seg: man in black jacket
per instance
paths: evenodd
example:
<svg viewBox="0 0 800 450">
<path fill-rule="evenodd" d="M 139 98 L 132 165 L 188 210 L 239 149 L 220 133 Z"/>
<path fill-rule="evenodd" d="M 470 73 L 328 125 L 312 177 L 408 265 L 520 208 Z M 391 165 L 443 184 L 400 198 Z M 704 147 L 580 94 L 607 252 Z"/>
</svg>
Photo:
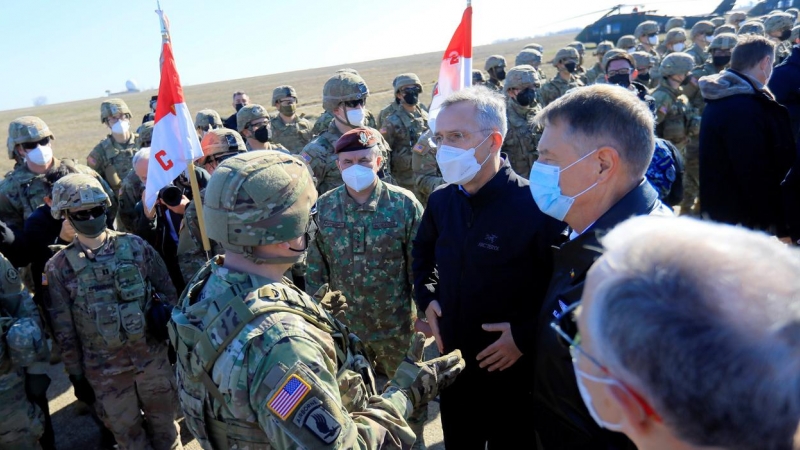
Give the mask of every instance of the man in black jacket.
<svg viewBox="0 0 800 450">
<path fill-rule="evenodd" d="M 790 56 L 774 69 L 773 73 L 768 83 L 769 89 L 773 94 L 776 101 L 788 109 L 791 119 L 793 133 L 796 139 L 800 133 L 800 44 L 795 43 Z M 800 28 L 798 25 L 795 29 Z"/>
<path fill-rule="evenodd" d="M 731 67 L 717 75 L 700 78 L 700 90 L 708 105 L 703 112 L 700 136 L 700 202 L 703 215 L 715 221 L 748 227 L 782 237 L 788 235 L 780 185 L 795 160 L 795 143 L 789 115 L 785 107 L 778 104 L 765 86 L 773 70 L 774 44 L 763 36 L 742 36 L 732 52 Z"/>
<path fill-rule="evenodd" d="M 614 86 L 599 84 L 576 90 L 560 98 L 544 109 L 536 119 L 545 128 L 539 144 L 540 155 L 531 172 L 530 185 L 534 200 L 543 212 L 567 223 L 571 233 L 555 251 L 554 270 L 535 328 L 534 407 L 537 432 L 545 450 L 619 450 L 636 448 L 625 436 L 602 429 L 592 418 L 579 393 L 568 348 L 560 342 L 550 324 L 571 304 L 580 300 L 586 272 L 601 253 L 598 236 L 631 216 L 654 214 L 672 215 L 670 210 L 658 200 L 658 194 L 645 179 L 644 175 L 652 158 L 654 145 L 654 118 L 647 106 L 633 93 Z"/>
<path fill-rule="evenodd" d="M 227 128 L 238 132 L 237 121 L 237 115 L 238 111 L 249 104 L 250 104 L 249 97 L 245 92 L 241 91 L 236 91 L 233 95 L 232 105 L 235 109 L 234 113 L 223 121 L 223 125 Z"/>
<path fill-rule="evenodd" d="M 505 101 L 501 96 L 483 87 L 474 87 L 457 92 L 446 99 L 437 118 L 434 138 L 438 148 L 437 161 L 447 184 L 434 191 L 425 210 L 412 249 L 415 300 L 431 326 L 440 351 L 447 352 L 459 348 L 468 364 L 456 382 L 441 393 L 442 428 L 446 447 L 462 450 L 493 448 L 529 448 L 535 440 L 531 402 L 529 364 L 533 355 L 532 325 L 551 272 L 550 248 L 566 225 L 541 213 L 531 198 L 527 181 L 512 170 L 507 158 L 499 152 L 507 129 Z"/>
</svg>

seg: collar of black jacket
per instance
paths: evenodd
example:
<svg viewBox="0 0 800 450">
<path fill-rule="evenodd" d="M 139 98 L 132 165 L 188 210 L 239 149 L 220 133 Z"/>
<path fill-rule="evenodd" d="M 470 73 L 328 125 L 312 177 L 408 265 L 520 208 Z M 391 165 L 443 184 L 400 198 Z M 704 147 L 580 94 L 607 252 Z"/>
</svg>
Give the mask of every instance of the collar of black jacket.
<svg viewBox="0 0 800 450">
<path fill-rule="evenodd" d="M 460 194 L 469 199 L 473 203 L 483 203 L 489 201 L 502 191 L 507 184 L 518 182 L 519 177 L 512 169 L 507 154 L 501 153 L 501 164 L 497 174 L 491 179 L 474 194 L 469 194 L 458 185 L 454 185 Z"/>
</svg>

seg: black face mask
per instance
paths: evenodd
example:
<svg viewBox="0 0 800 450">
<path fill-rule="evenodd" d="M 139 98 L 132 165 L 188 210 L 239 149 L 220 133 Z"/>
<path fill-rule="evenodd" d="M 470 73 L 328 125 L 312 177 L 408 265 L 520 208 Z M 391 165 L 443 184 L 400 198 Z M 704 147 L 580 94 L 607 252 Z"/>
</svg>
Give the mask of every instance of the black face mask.
<svg viewBox="0 0 800 450">
<path fill-rule="evenodd" d="M 533 102 L 535 97 L 535 92 L 532 88 L 527 88 L 520 92 L 516 95 L 516 99 L 517 103 L 521 106 L 526 107 L 530 106 Z"/>
<path fill-rule="evenodd" d="M 243 104 L 236 104 L 235 107 L 235 109 L 237 112 L 241 110 L 245 105 Z"/>
<path fill-rule="evenodd" d="M 682 82 L 681 81 L 680 86 L 684 86 L 688 85 L 691 81 L 692 77 L 690 76 L 686 76 Z"/>
<path fill-rule="evenodd" d="M 265 125 L 255 130 L 253 134 L 254 138 L 261 143 L 267 143 L 271 138 L 272 133 L 271 127 Z"/>
<path fill-rule="evenodd" d="M 789 39 L 791 35 L 791 30 L 784 30 L 781 35 L 780 38 L 781 41 L 785 41 Z"/>
<path fill-rule="evenodd" d="M 505 80 L 506 76 L 505 70 L 503 69 L 495 69 L 495 75 L 497 79 L 501 81 Z"/>
<path fill-rule="evenodd" d="M 649 82 L 651 79 L 650 73 L 649 72 L 647 73 L 641 74 L 637 76 L 637 80 L 642 82 L 645 83 Z"/>
<path fill-rule="evenodd" d="M 419 94 L 418 94 L 414 92 L 408 92 L 403 95 L 403 98 L 404 102 L 410 105 L 416 105 L 418 102 L 419 98 Z"/>
<path fill-rule="evenodd" d="M 716 67 L 722 67 L 727 66 L 731 59 L 731 56 L 713 56 L 712 59 L 712 64 Z"/>
<path fill-rule="evenodd" d="M 618 85 L 627 88 L 629 87 L 631 83 L 629 74 L 617 74 L 608 78 L 608 83 Z"/>
<path fill-rule="evenodd" d="M 577 65 L 577 64 L 573 62 L 569 62 L 564 64 L 566 70 L 570 73 L 574 73 L 576 69 Z"/>
</svg>

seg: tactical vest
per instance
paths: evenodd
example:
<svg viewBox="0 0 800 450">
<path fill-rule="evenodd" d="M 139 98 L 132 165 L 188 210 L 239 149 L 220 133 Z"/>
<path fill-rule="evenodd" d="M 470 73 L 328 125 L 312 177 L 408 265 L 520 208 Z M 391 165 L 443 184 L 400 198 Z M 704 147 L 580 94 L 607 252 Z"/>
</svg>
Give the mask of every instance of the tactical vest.
<svg viewBox="0 0 800 450">
<path fill-rule="evenodd" d="M 106 163 L 101 174 L 111 187 L 118 189 L 122 180 L 132 168 L 132 157 L 136 150 L 136 146 L 134 145 L 117 148 L 113 141 L 113 138 L 110 134 L 105 140 L 101 141 L 101 147 Z M 130 142 L 135 142 L 137 135 L 131 132 L 132 136 Z M 118 145 L 123 146 L 123 144 Z"/>
<path fill-rule="evenodd" d="M 688 141 L 690 133 L 689 127 L 693 117 L 692 110 L 685 95 L 677 95 L 672 91 L 661 85 L 658 90 L 668 93 L 672 101 L 671 105 L 665 116 L 664 120 L 657 126 L 656 131 L 658 136 L 671 142 L 677 146 L 682 147 Z"/>
<path fill-rule="evenodd" d="M 349 403 L 343 398 L 344 407 L 350 412 L 366 409 L 366 398 L 377 393 L 374 382 L 375 376 L 363 343 L 340 322 L 323 310 L 304 293 L 290 284 L 274 283 L 258 287 L 248 283 L 232 284 L 226 292 L 216 295 L 211 299 L 221 311 L 213 318 L 203 317 L 203 331 L 184 313 L 187 307 L 194 305 L 212 272 L 213 260 L 208 262 L 193 277 L 173 313 L 169 328 L 170 340 L 177 354 L 179 396 L 184 415 L 184 421 L 198 440 L 208 442 L 216 449 L 238 448 L 259 449 L 271 449 L 269 439 L 257 422 L 217 417 L 212 408 L 212 398 L 231 416 L 225 397 L 209 375 L 216 361 L 246 326 L 259 316 L 272 313 L 288 313 L 298 315 L 311 325 L 331 335 L 335 343 L 339 386 L 352 386 L 354 377 L 360 375 L 366 395 L 355 395 L 361 400 L 359 404 Z M 257 299 L 249 304 L 243 298 L 253 291 L 257 291 Z M 278 386 L 266 386 L 271 390 Z"/>
<path fill-rule="evenodd" d="M 402 106 L 394 104 L 394 111 L 390 112 L 386 117 L 393 114 L 399 119 L 403 126 L 406 139 L 399 148 L 392 148 L 391 160 L 392 166 L 392 172 L 399 174 L 412 171 L 412 160 L 411 150 L 418 140 L 428 127 L 428 122 L 427 115 L 420 107 L 416 108 L 419 116 L 408 113 Z"/>
<path fill-rule="evenodd" d="M 150 287 L 141 274 L 135 260 L 132 247 L 133 240 L 129 235 L 113 233 L 107 238 L 111 241 L 107 245 L 114 245 L 114 257 L 101 262 L 89 260 L 75 241 L 64 249 L 69 267 L 63 269 L 65 277 L 71 276 L 78 278 L 77 293 L 71 307 L 74 323 L 83 347 L 97 351 L 115 350 L 127 343 L 137 341 L 145 337 L 145 318 L 144 313 L 150 293 Z"/>
</svg>

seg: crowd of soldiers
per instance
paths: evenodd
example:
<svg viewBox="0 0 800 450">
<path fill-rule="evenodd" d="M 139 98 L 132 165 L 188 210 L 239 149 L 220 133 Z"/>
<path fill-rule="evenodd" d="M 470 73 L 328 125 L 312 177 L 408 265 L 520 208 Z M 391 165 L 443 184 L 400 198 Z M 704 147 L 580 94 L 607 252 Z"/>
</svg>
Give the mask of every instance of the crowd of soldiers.
<svg viewBox="0 0 800 450">
<path fill-rule="evenodd" d="M 81 162 L 54 157 L 55 136 L 41 117 L 25 116 L 12 121 L 8 129 L 8 156 L 17 163 L 0 184 L 1 263 L 0 411 L 0 448 L 56 448 L 45 392 L 50 381 L 42 367 L 61 360 L 78 397 L 102 423 L 105 447 L 180 449 L 178 415 L 204 448 L 317 446 L 337 442 L 346 448 L 358 441 L 373 449 L 391 441 L 398 447 L 424 448 L 421 436 L 428 403 L 465 364 L 457 352 L 423 363 L 420 350 L 431 329 L 417 316 L 410 279 L 410 245 L 429 195 L 444 183 L 419 76 L 403 72 L 393 80 L 394 100 L 375 115 L 365 107 L 370 92 L 364 79 L 353 69 L 340 69 L 327 80 L 322 89 L 323 114 L 313 123 L 297 114 L 298 96 L 292 85 L 276 86 L 269 107 L 253 103 L 241 90 L 233 95 L 234 114 L 225 119 L 209 108 L 197 112 L 194 125 L 204 153 L 194 169 L 202 189 L 196 199 L 184 174 L 159 193 L 156 207 L 146 208 L 144 200 L 157 97 L 151 98 L 151 111 L 134 131 L 130 109 L 122 99 L 108 99 L 100 104 L 100 119 L 110 132 Z M 482 71 L 473 71 L 473 83 L 501 93 L 506 98 L 508 131 L 501 149 L 515 172 L 526 178 L 538 157 L 537 148 L 542 129 L 534 119 L 541 109 L 571 90 L 598 83 L 622 84 L 650 103 L 657 122 L 656 134 L 677 148 L 684 169 L 681 214 L 697 214 L 699 185 L 697 140 L 704 103 L 697 79 L 726 69 L 739 34 L 762 34 L 777 43 L 776 65 L 781 63 L 799 41 L 796 9 L 749 20 L 741 12 L 683 29 L 683 18 L 671 18 L 663 31 L 657 22 L 643 21 L 631 35 L 595 46 L 595 64 L 584 61 L 585 45 L 577 41 L 554 53 L 555 76 L 548 80 L 541 67 L 544 50 L 538 43 L 525 46 L 507 71 L 504 56 L 489 56 Z M 631 61 L 630 70 L 609 69 L 613 60 Z M 254 348 L 246 360 L 229 348 Z M 301 354 L 305 363 L 287 364 Z M 205 234 L 197 209 L 204 211 Z"/>
</svg>

